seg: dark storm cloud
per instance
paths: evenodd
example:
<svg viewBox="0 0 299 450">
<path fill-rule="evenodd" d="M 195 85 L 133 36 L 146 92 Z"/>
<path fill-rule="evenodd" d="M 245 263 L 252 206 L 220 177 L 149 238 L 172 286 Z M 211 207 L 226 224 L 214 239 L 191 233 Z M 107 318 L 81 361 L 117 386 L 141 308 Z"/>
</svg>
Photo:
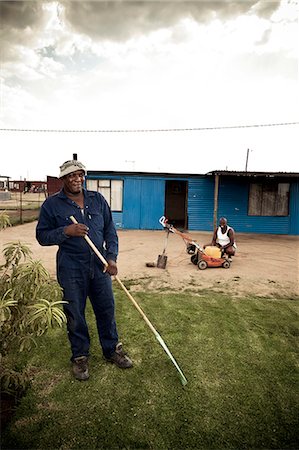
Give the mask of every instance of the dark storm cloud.
<svg viewBox="0 0 299 450">
<path fill-rule="evenodd" d="M 60 0 L 54 2 L 50 0 L 14 1 L 0 1 L 0 10 L 1 26 L 0 33 L 1 61 L 14 61 L 20 57 L 19 46 L 33 48 L 37 38 L 45 29 L 49 15 L 44 6 L 47 2 L 55 5 L 57 17 L 62 22 L 66 21 L 71 29 L 75 32 L 84 34 L 95 40 L 107 39 L 114 41 L 123 41 L 129 38 L 174 25 L 184 18 L 190 18 L 200 23 L 206 23 L 215 18 L 225 20 L 251 12 L 265 18 L 269 17 L 279 6 L 281 0 L 223 0 L 219 1 L 205 0 L 196 1 L 162 0 L 141 1 L 119 0 L 94 1 Z"/>
<path fill-rule="evenodd" d="M 65 9 L 65 18 L 72 25 L 74 29 L 95 38 L 105 38 L 115 40 L 127 39 L 133 35 L 143 33 L 164 27 L 172 26 L 182 18 L 190 17 L 199 22 L 206 22 L 212 18 L 227 19 L 248 13 L 251 9 L 259 16 L 267 18 L 278 8 L 281 0 L 222 0 L 216 1 L 210 0 L 188 1 L 175 0 L 171 1 L 165 0 L 136 1 L 126 0 L 110 0 L 88 1 L 58 0 L 57 5 L 61 4 Z M 36 30 L 43 24 L 44 16 L 43 5 L 51 0 L 31 1 L 0 1 L 1 29 L 10 34 L 27 29 Z M 57 10 L 59 15 L 59 6 Z"/>
<path fill-rule="evenodd" d="M 152 30 L 173 25 L 182 18 L 189 17 L 200 22 L 204 22 L 215 17 L 226 19 L 248 13 L 252 8 L 257 15 L 267 18 L 278 8 L 281 0 L 223 0 L 215 1 L 211 0 L 187 1 L 175 0 L 171 1 L 165 0 L 134 1 L 128 0 L 106 0 L 90 1 L 58 0 L 57 5 L 63 5 L 65 9 L 65 17 L 76 29 L 94 37 L 117 39 L 122 39 L 136 33 L 142 33 Z M 23 30 L 29 27 L 33 29 L 39 27 L 43 19 L 43 5 L 51 0 L 31 1 L 0 1 L 1 28 L 8 30 Z"/>
<path fill-rule="evenodd" d="M 28 27 L 36 27 L 38 22 L 41 17 L 42 11 L 42 2 L 32 1 L 1 1 L 0 4 L 1 26 L 8 29 L 16 29 L 20 30 L 24 29 Z"/>
<path fill-rule="evenodd" d="M 45 16 L 41 1 L 0 1 L 0 14 L 1 26 L 0 30 L 1 60 L 4 61 L 15 60 L 18 56 L 17 45 L 29 45 L 38 30 L 43 28 L 45 21 Z"/>
<path fill-rule="evenodd" d="M 280 1 L 251 0 L 191 1 L 168 0 L 136 1 L 125 0 L 91 1 L 77 1 L 61 0 L 60 2 L 65 8 L 65 18 L 76 31 L 90 36 L 95 39 L 125 40 L 130 37 L 173 25 L 183 18 L 191 18 L 200 23 L 204 23 L 214 18 L 218 18 L 224 20 L 248 13 L 251 9 L 256 14 L 265 18 L 269 17 L 279 7 Z"/>
</svg>

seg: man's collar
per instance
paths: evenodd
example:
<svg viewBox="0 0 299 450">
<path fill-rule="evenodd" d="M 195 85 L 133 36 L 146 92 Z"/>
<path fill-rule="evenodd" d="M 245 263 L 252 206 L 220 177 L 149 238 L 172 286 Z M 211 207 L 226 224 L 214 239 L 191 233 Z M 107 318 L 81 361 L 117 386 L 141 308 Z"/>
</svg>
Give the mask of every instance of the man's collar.
<svg viewBox="0 0 299 450">
<path fill-rule="evenodd" d="M 89 191 L 83 188 L 82 191 L 85 198 L 91 197 L 95 196 L 95 192 L 91 191 Z M 58 196 L 59 197 L 64 199 L 68 199 L 67 195 L 65 193 L 63 188 L 62 188 L 59 193 Z"/>
</svg>

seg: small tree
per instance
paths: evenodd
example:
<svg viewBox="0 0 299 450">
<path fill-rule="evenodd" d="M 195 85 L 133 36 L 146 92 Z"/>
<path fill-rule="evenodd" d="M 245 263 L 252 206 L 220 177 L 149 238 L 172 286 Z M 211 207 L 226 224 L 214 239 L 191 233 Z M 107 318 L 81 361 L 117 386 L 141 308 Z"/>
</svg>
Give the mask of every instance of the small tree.
<svg viewBox="0 0 299 450">
<path fill-rule="evenodd" d="M 15 369 L 15 355 L 19 352 L 30 350 L 36 343 L 36 339 L 55 326 L 62 326 L 66 319 L 65 315 L 61 308 L 62 300 L 62 291 L 57 282 L 52 279 L 40 261 L 36 261 L 31 258 L 32 253 L 28 246 L 19 241 L 7 243 L 3 251 L 5 262 L 0 268 L 0 325 L 1 337 L 0 350 L 1 392 L 10 392 L 17 393 L 25 389 L 29 381 L 27 370 L 19 371 Z M 0 229 L 8 226 L 9 222 L 0 220 Z"/>
</svg>

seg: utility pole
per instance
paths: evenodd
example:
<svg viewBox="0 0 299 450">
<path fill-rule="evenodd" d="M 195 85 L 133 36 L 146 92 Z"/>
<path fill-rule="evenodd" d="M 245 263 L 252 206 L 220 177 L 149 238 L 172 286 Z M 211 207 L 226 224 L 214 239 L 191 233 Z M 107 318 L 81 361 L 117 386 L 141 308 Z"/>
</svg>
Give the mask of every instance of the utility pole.
<svg viewBox="0 0 299 450">
<path fill-rule="evenodd" d="M 22 206 L 23 208 L 22 201 L 22 197 L 23 193 L 21 188 L 20 190 L 20 224 L 23 224 L 23 215 Z M 25 184 L 24 185 L 25 187 Z"/>
<path fill-rule="evenodd" d="M 213 221 L 213 225 L 214 229 L 216 229 L 217 223 L 218 205 L 219 186 L 219 174 L 215 174 L 215 178 L 214 193 L 214 202 Z"/>
<path fill-rule="evenodd" d="M 247 149 L 246 163 L 245 168 L 245 172 L 247 172 L 248 163 L 249 155 L 249 149 Z"/>
</svg>

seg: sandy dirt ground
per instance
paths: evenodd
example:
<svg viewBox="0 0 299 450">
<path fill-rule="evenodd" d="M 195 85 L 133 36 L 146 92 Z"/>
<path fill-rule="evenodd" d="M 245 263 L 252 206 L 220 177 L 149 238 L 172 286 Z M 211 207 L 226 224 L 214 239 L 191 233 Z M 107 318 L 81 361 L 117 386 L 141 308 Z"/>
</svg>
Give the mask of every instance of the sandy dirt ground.
<svg viewBox="0 0 299 450">
<path fill-rule="evenodd" d="M 118 260 L 119 276 L 123 281 L 134 281 L 131 289 L 153 290 L 160 289 L 179 290 L 183 291 L 188 290 L 209 289 L 222 292 L 230 292 L 234 295 L 250 295 L 280 297 L 284 296 L 292 298 L 299 295 L 299 238 L 294 236 L 285 236 L 250 234 L 237 234 L 237 240 L 238 250 L 229 269 L 217 268 L 209 268 L 201 270 L 191 263 L 190 257 L 186 252 L 186 245 L 180 236 L 173 234 L 169 235 L 166 253 L 168 258 L 166 269 L 160 269 L 156 267 L 147 267 L 145 263 L 152 262 L 157 263 L 157 256 L 162 253 L 166 239 L 166 231 L 118 230 L 120 251 Z M 35 239 L 35 222 L 5 229 L 0 232 L 0 251 L 7 242 L 19 240 L 30 245 L 34 259 L 40 259 L 51 274 L 55 276 L 55 258 L 57 247 L 41 247 Z M 212 233 L 204 232 L 193 232 L 189 234 L 201 246 L 211 240 Z"/>
</svg>

